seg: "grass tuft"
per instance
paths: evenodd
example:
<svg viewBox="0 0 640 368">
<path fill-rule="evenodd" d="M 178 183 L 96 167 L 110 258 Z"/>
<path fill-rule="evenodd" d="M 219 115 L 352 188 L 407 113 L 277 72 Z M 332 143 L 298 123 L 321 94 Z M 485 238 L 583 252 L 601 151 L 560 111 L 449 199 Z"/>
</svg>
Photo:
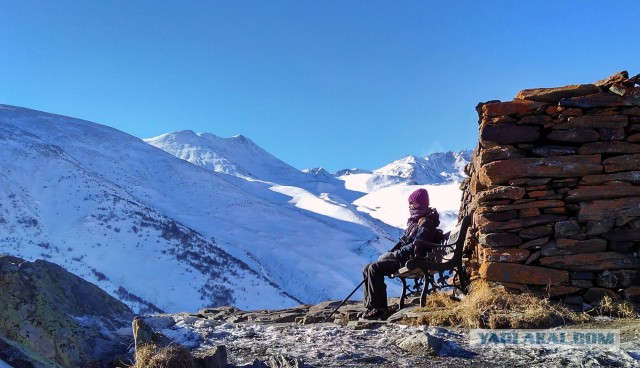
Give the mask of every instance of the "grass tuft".
<svg viewBox="0 0 640 368">
<path fill-rule="evenodd" d="M 193 359 L 188 349 L 180 345 L 173 344 L 163 348 L 158 348 L 156 345 L 150 344 L 138 348 L 135 353 L 136 363 L 129 368 L 193 368 Z"/>
<path fill-rule="evenodd" d="M 453 326 L 471 328 L 543 328 L 587 321 L 590 317 L 584 313 L 578 313 L 558 304 L 553 304 L 547 299 L 532 293 L 525 292 L 516 294 L 508 291 L 502 286 L 493 286 L 485 281 L 480 280 L 473 283 L 467 296 L 461 301 L 452 300 L 448 294 L 440 293 L 431 294 L 427 299 L 425 307 L 418 310 L 421 314 L 414 323 L 424 325 Z"/>
</svg>

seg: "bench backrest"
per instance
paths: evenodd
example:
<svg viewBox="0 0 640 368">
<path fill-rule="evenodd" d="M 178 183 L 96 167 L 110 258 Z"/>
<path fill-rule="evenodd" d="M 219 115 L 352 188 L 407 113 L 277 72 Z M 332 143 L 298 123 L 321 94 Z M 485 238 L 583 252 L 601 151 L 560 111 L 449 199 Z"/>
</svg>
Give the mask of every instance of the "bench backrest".
<svg viewBox="0 0 640 368">
<path fill-rule="evenodd" d="M 450 231 L 449 237 L 447 241 L 443 246 L 453 248 L 453 252 L 446 258 L 453 259 L 461 259 L 462 255 L 467 232 L 471 222 L 471 216 L 466 216 Z"/>
</svg>

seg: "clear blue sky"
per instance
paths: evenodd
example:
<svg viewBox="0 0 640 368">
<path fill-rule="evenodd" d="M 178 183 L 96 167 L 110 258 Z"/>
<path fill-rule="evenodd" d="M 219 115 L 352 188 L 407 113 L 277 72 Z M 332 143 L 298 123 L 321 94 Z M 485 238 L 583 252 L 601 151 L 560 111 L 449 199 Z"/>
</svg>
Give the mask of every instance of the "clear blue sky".
<svg viewBox="0 0 640 368">
<path fill-rule="evenodd" d="M 227 137 L 242 133 L 279 158 L 300 169 L 321 166 L 331 171 L 355 167 L 375 169 L 404 156 L 475 147 L 477 139 L 476 103 L 493 99 L 511 100 L 520 89 L 592 82 L 622 70 L 640 74 L 640 0 L 473 1 L 279 0 L 180 1 L 98 0 L 57 1 L 0 0 L 0 102 L 81 118 L 107 125 L 142 138 L 185 129 Z"/>
</svg>

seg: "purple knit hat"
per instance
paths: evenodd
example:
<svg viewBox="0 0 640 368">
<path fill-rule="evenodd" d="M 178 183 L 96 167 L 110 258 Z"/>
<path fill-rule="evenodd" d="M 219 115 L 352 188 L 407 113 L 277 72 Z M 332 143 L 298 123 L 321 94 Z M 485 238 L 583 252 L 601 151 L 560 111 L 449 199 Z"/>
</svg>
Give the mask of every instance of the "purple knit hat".
<svg viewBox="0 0 640 368">
<path fill-rule="evenodd" d="M 426 189 L 421 188 L 416 190 L 409 196 L 408 200 L 410 203 L 413 202 L 417 203 L 422 206 L 429 206 L 429 195 Z"/>
</svg>

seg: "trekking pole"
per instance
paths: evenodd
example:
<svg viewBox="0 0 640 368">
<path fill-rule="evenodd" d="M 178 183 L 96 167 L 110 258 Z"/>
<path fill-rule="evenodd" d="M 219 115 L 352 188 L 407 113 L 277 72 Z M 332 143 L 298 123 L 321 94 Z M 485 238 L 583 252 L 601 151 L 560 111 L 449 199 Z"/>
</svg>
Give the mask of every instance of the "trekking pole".
<svg viewBox="0 0 640 368">
<path fill-rule="evenodd" d="M 323 321 L 323 323 L 327 321 L 340 307 L 346 303 L 346 302 L 360 287 L 366 280 L 366 276 L 347 297 L 332 311 L 330 315 L 326 317 Z"/>
</svg>

